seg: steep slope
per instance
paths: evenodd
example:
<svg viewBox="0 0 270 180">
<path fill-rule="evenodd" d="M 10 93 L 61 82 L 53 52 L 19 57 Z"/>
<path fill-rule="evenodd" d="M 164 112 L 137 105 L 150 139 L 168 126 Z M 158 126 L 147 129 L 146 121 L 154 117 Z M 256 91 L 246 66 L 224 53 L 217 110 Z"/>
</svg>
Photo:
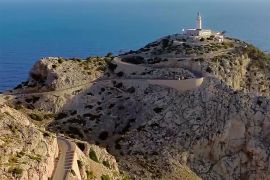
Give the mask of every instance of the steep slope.
<svg viewBox="0 0 270 180">
<path fill-rule="evenodd" d="M 30 122 L 27 116 L 11 108 L 6 105 L 1 103 L 0 106 L 0 155 L 1 153 L 0 162 L 0 179 L 6 180 L 15 179 L 47 179 L 52 176 L 55 165 L 54 161 L 58 154 L 58 148 L 56 138 L 52 134 L 39 129 Z"/>
<path fill-rule="evenodd" d="M 154 67 L 181 67 L 196 71 L 202 72 L 204 74 L 211 74 L 233 88 L 233 89 L 242 90 L 260 95 L 264 95 L 269 96 L 270 60 L 270 56 L 252 45 L 237 39 L 226 37 L 223 43 L 218 43 L 210 38 L 198 42 L 181 35 L 170 35 L 149 44 L 142 48 L 136 51 L 131 51 L 122 55 L 123 59 L 132 63 L 136 62 L 140 64 L 149 64 Z"/>
<path fill-rule="evenodd" d="M 57 173 L 57 166 L 60 160 L 59 158 L 63 153 L 60 146 L 59 141 L 54 133 L 51 133 L 33 124 L 28 116 L 24 113 L 16 110 L 6 105 L 1 98 L 0 111 L 0 151 L 1 155 L 0 160 L 0 179 L 6 180 L 15 179 L 27 179 L 31 180 L 44 179 L 53 179 Z M 126 177 L 124 174 L 120 174 L 115 158 L 112 155 L 108 154 L 106 150 L 97 146 L 89 144 L 85 142 L 72 139 L 67 139 L 70 143 L 74 143 L 75 147 L 75 152 L 77 159 L 74 166 L 78 166 L 81 179 L 97 179 L 109 177 L 112 179 L 122 179 Z M 70 179 L 79 179 L 72 169 L 66 176 Z M 73 156 L 69 156 L 70 159 Z"/>
</svg>

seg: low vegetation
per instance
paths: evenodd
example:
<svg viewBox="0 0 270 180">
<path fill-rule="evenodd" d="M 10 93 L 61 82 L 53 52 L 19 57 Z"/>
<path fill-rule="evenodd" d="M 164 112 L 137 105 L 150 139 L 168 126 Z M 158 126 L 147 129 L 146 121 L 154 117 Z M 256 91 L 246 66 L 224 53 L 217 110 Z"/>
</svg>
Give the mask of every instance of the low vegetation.
<svg viewBox="0 0 270 180">
<path fill-rule="evenodd" d="M 77 163 L 80 170 L 82 169 L 83 165 L 82 161 L 81 160 L 77 160 Z"/>
<path fill-rule="evenodd" d="M 161 108 L 157 107 L 153 109 L 156 113 L 158 113 L 162 112 L 163 108 Z"/>
<path fill-rule="evenodd" d="M 8 172 L 12 174 L 12 176 L 17 178 L 21 177 L 23 170 L 21 168 L 17 167 L 12 167 L 8 169 Z"/>
<path fill-rule="evenodd" d="M 111 62 L 106 63 L 108 64 L 108 67 L 110 71 L 114 72 L 114 70 L 118 67 L 116 66 L 118 65 Z"/>
<path fill-rule="evenodd" d="M 99 136 L 99 139 L 102 140 L 106 140 L 108 137 L 108 132 L 106 131 L 102 131 Z"/>
<path fill-rule="evenodd" d="M 89 158 L 94 161 L 97 162 L 99 162 L 98 158 L 95 151 L 92 149 L 90 149 L 89 154 Z"/>
<path fill-rule="evenodd" d="M 37 82 L 41 84 L 44 84 L 46 80 L 47 77 L 44 77 L 40 74 L 30 73 L 30 77 Z"/>
<path fill-rule="evenodd" d="M 68 115 L 68 114 L 64 112 L 60 112 L 62 113 L 58 113 L 55 117 L 55 120 L 59 120 L 67 117 Z"/>
<path fill-rule="evenodd" d="M 60 58 L 58 59 L 58 63 L 60 63 L 60 64 L 64 62 L 64 59 Z"/>
<path fill-rule="evenodd" d="M 76 135 L 81 138 L 85 137 L 84 136 L 80 129 L 78 127 L 70 126 L 68 128 L 68 133 L 72 135 Z"/>
<path fill-rule="evenodd" d="M 42 115 L 35 113 L 31 113 L 30 115 L 29 113 L 29 117 L 34 120 L 37 121 L 42 121 L 44 117 Z"/>
<path fill-rule="evenodd" d="M 124 175 L 123 180 L 130 180 L 130 177 L 128 175 Z"/>
<path fill-rule="evenodd" d="M 105 160 L 101 163 L 108 168 L 111 168 L 109 161 Z"/>
<path fill-rule="evenodd" d="M 35 155 L 27 154 L 27 155 L 30 159 L 35 160 L 38 162 L 41 162 L 42 158 L 41 159 L 41 155 Z"/>
<path fill-rule="evenodd" d="M 87 180 L 91 180 L 95 179 L 95 177 L 92 171 L 88 171 L 88 169 L 86 172 Z"/>
<path fill-rule="evenodd" d="M 101 180 L 110 180 L 110 179 L 109 175 L 102 175 L 101 178 Z"/>
<path fill-rule="evenodd" d="M 85 144 L 80 142 L 78 142 L 76 143 L 80 150 L 83 151 L 85 150 Z"/>
<path fill-rule="evenodd" d="M 270 55 L 267 54 L 263 52 L 259 49 L 252 45 L 247 45 L 247 47 L 243 49 L 243 52 L 247 54 L 248 54 L 249 57 L 256 60 L 265 60 L 270 61 Z"/>
<path fill-rule="evenodd" d="M 122 61 L 134 64 L 143 64 L 145 62 L 143 57 L 139 56 L 132 56 L 130 57 L 126 57 L 122 58 Z"/>
<path fill-rule="evenodd" d="M 119 77 L 121 77 L 125 74 L 121 71 L 117 73 L 118 78 Z"/>
<path fill-rule="evenodd" d="M 30 118 L 36 121 L 41 121 L 55 117 L 53 116 L 55 115 L 50 113 L 48 114 L 47 114 L 35 112 L 36 113 L 30 113 L 29 116 Z"/>
</svg>

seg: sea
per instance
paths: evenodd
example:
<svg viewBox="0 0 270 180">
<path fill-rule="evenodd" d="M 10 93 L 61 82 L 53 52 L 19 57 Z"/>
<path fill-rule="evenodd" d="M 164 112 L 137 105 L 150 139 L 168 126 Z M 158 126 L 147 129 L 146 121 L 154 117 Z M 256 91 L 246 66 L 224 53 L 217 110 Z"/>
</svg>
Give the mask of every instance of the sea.
<svg viewBox="0 0 270 180">
<path fill-rule="evenodd" d="M 22 81 L 27 79 L 29 70 L 36 61 L 43 57 L 61 56 L 62 57 L 75 57 L 84 58 L 89 56 L 104 55 L 110 52 L 116 55 L 120 52 L 137 49 L 158 38 L 170 34 L 181 33 L 183 28 L 191 28 L 195 26 L 195 20 L 197 12 L 200 11 L 203 17 L 203 27 L 219 31 L 226 31 L 227 35 L 244 40 L 253 44 L 265 51 L 270 51 L 270 1 L 268 0 L 201 0 L 66 0 L 47 0 L 0 0 L 0 92 L 14 87 Z"/>
</svg>

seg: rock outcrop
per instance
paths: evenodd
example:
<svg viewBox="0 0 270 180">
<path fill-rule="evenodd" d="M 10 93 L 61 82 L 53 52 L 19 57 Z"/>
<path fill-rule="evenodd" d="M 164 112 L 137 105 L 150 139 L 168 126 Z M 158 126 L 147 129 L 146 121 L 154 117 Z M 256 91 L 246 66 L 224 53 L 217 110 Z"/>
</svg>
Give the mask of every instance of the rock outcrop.
<svg viewBox="0 0 270 180">
<path fill-rule="evenodd" d="M 42 128 L 38 127 L 32 123 L 30 118 L 24 113 L 16 110 L 10 107 L 3 102 L 1 102 L 0 107 L 0 151 L 1 155 L 0 160 L 0 179 L 3 180 L 19 179 L 26 180 L 35 180 L 39 179 L 42 180 L 53 179 L 58 161 L 59 157 L 59 145 L 55 134 L 49 132 Z M 76 162 L 79 168 L 82 179 L 97 179 L 109 177 L 111 179 L 122 179 L 126 177 L 126 175 L 120 172 L 115 159 L 112 155 L 108 154 L 106 150 L 95 145 L 89 144 L 86 142 L 70 139 L 69 141 L 74 141 L 77 146 L 75 154 L 78 158 L 77 162 Z M 71 171 L 68 175 L 68 179 L 77 179 L 77 176 Z"/>
<path fill-rule="evenodd" d="M 1 153 L 0 162 L 0 179 L 6 180 L 15 179 L 47 179 L 52 177 L 53 172 L 55 165 L 55 159 L 58 155 L 58 149 L 57 142 L 55 136 L 50 133 L 35 126 L 30 122 L 29 118 L 22 113 L 16 110 L 11 108 L 6 105 L 1 103 L 0 106 L 0 155 Z"/>
</svg>

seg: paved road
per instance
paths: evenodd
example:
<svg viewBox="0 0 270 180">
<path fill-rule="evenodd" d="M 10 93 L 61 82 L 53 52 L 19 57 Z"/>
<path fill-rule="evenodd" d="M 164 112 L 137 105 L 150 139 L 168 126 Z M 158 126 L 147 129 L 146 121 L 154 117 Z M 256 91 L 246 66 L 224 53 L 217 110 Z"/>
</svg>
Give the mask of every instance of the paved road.
<svg viewBox="0 0 270 180">
<path fill-rule="evenodd" d="M 59 159 L 56 166 L 54 175 L 53 176 L 53 180 L 66 180 L 68 172 L 70 172 L 72 168 L 75 154 L 75 149 L 73 145 L 72 147 L 72 142 L 63 137 L 59 136 L 57 139 L 59 150 L 60 152 Z M 78 179 L 80 179 L 79 176 Z"/>
<path fill-rule="evenodd" d="M 156 80 L 172 80 L 174 79 L 160 78 L 140 78 L 138 77 L 134 78 L 130 77 L 126 77 L 124 78 L 114 78 L 100 79 L 92 81 L 78 85 L 77 85 L 67 88 L 60 89 L 52 91 L 37 92 L 31 93 L 5 93 L 2 95 L 12 95 L 16 96 L 25 95 L 38 95 L 49 94 L 56 93 L 60 92 L 61 93 L 68 90 L 82 88 L 86 86 L 100 82 L 103 82 L 115 80 L 130 80 L 139 81 Z M 203 76 L 199 73 L 194 71 L 191 72 L 198 78 L 200 78 Z"/>
<path fill-rule="evenodd" d="M 235 48 L 227 48 L 229 49 L 215 51 L 213 52 L 208 53 L 201 55 L 185 55 L 187 56 L 182 55 L 177 57 L 177 55 L 173 54 L 154 55 L 148 55 L 148 56 L 144 54 L 141 55 L 146 59 L 150 59 L 153 58 L 151 59 L 158 57 L 156 58 L 160 58 L 167 59 L 165 58 L 172 60 L 180 60 L 178 59 L 189 60 L 199 58 L 205 58 L 207 59 L 212 58 L 218 55 L 222 55 L 227 53 L 234 49 Z M 136 54 L 138 55 L 142 54 L 140 53 Z"/>
</svg>

